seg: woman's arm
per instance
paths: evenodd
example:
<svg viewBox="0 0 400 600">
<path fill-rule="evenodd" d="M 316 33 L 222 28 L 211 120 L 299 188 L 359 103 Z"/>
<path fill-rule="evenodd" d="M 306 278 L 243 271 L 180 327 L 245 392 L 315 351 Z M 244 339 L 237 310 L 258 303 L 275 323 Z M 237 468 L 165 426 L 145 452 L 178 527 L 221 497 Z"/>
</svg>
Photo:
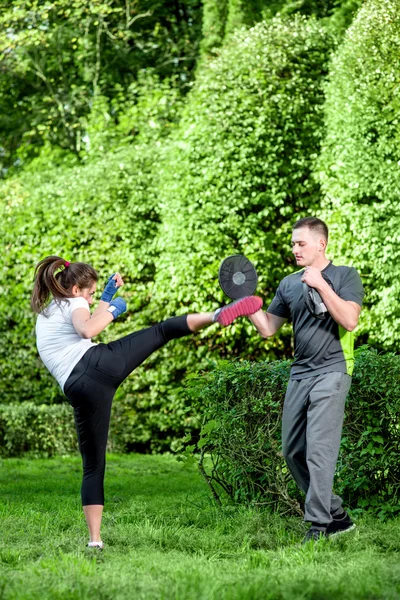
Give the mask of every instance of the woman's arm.
<svg viewBox="0 0 400 600">
<path fill-rule="evenodd" d="M 92 319 L 105 312 L 109 308 L 111 299 L 118 289 L 124 285 L 124 282 L 120 274 L 118 272 L 109 278 L 104 291 L 98 305 L 94 311 L 92 315 Z M 108 297 L 108 301 L 104 300 Z"/>
<path fill-rule="evenodd" d="M 101 304 L 107 304 L 106 308 L 98 314 L 93 314 L 91 317 L 89 310 L 82 308 L 75 309 L 72 314 L 72 323 L 78 334 L 84 339 L 89 339 L 97 335 L 106 328 L 108 324 L 112 322 L 114 318 L 112 314 L 106 310 L 110 305 L 109 303 L 101 302 Z"/>
<path fill-rule="evenodd" d="M 107 302 L 100 300 L 97 307 L 96 308 L 93 312 L 91 317 L 92 319 L 105 312 L 109 308 L 110 304 L 111 303 Z"/>
</svg>

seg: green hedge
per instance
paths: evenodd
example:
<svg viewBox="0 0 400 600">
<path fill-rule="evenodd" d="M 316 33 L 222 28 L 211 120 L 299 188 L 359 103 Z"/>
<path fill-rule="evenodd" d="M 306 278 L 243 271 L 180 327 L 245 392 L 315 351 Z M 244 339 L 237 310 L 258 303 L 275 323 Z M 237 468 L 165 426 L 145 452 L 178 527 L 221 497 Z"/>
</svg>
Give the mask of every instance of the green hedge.
<svg viewBox="0 0 400 600">
<path fill-rule="evenodd" d="M 361 316 L 361 332 L 370 343 L 385 349 L 400 350 L 400 308 L 398 300 L 400 292 L 400 274 L 399 247 L 400 211 L 399 199 L 400 181 L 399 111 L 400 49 L 400 3 L 389 0 L 369 0 L 361 8 L 332 61 L 326 92 L 326 120 L 327 132 L 319 165 L 319 173 L 326 199 L 326 217 L 331 225 L 331 247 L 337 261 L 355 265 L 361 273 L 366 287 L 366 307 Z"/>
<path fill-rule="evenodd" d="M 73 410 L 66 401 L 62 404 L 49 405 L 41 404 L 37 405 L 32 402 L 28 402 L 0 405 L 0 456 L 5 458 L 26 456 L 39 457 L 49 457 L 59 455 L 69 455 L 78 453 L 78 446 L 73 414 Z M 117 412 L 112 418 L 107 448 L 111 452 L 118 452 L 125 449 L 125 441 L 121 431 L 121 425 Z"/>
<path fill-rule="evenodd" d="M 317 21 L 300 17 L 293 20 L 274 19 L 269 23 L 261 23 L 249 30 L 240 30 L 231 36 L 217 58 L 203 67 L 188 98 L 181 122 L 170 143 L 165 146 L 160 179 L 161 228 L 158 243 L 160 255 L 156 278 L 157 299 L 170 313 L 185 305 L 197 310 L 204 308 L 204 303 L 222 298 L 216 288 L 216 274 L 221 259 L 229 253 L 242 252 L 254 260 L 260 271 L 259 291 L 270 297 L 283 274 L 290 272 L 291 268 L 281 256 L 286 251 L 290 260 L 289 239 L 292 223 L 297 217 L 316 210 L 319 204 L 319 187 L 311 176 L 322 135 L 323 99 L 322 82 L 327 71 L 327 63 L 332 46 L 332 39 Z"/>
<path fill-rule="evenodd" d="M 299 512 L 299 495 L 286 468 L 281 452 L 281 416 L 284 396 L 289 375 L 289 362 L 259 362 L 237 361 L 219 364 L 211 371 L 188 379 L 186 391 L 191 403 L 201 416 L 201 430 L 198 436 L 187 435 L 184 456 L 192 460 L 194 456 L 207 480 L 217 495 L 223 490 L 237 502 L 265 505 L 282 512 Z M 375 350 L 362 347 L 357 352 L 352 385 L 347 402 L 341 449 L 336 474 L 335 489 L 351 508 L 371 509 L 381 517 L 397 513 L 400 509 L 400 464 L 398 459 L 400 446 L 400 357 L 393 354 L 380 355 Z M 210 464 L 204 459 L 210 454 Z"/>
</svg>

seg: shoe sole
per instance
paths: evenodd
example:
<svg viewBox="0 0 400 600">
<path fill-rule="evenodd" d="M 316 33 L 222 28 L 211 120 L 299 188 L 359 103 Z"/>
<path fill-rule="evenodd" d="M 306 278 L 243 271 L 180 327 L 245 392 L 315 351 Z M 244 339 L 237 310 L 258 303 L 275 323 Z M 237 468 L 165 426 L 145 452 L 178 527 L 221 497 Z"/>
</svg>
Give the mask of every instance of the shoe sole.
<svg viewBox="0 0 400 600">
<path fill-rule="evenodd" d="M 353 524 L 351 526 L 345 529 L 334 532 L 335 533 L 328 534 L 327 538 L 332 538 L 342 534 L 348 533 L 356 528 L 356 526 L 357 525 Z"/>
<path fill-rule="evenodd" d="M 255 296 L 249 296 L 238 300 L 235 302 L 222 308 L 216 319 L 217 322 L 224 326 L 230 325 L 235 319 L 241 316 L 247 316 L 255 313 L 262 307 L 263 303 L 262 298 Z"/>
</svg>

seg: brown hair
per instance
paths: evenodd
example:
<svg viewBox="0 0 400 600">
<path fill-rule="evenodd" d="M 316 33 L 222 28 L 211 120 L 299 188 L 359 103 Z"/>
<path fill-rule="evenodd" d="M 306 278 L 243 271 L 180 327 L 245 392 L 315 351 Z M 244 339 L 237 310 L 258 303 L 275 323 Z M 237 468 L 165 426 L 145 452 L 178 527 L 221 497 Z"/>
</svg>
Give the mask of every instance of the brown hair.
<svg viewBox="0 0 400 600">
<path fill-rule="evenodd" d="M 292 230 L 293 230 L 305 227 L 319 234 L 328 241 L 328 228 L 325 222 L 320 219 L 316 217 L 306 217 L 299 220 L 293 225 Z"/>
<path fill-rule="evenodd" d="M 34 283 L 34 287 L 31 298 L 31 307 L 34 312 L 41 313 L 51 294 L 56 301 L 60 301 L 72 296 L 72 288 L 75 284 L 81 289 L 88 288 L 99 279 L 97 273 L 89 264 L 79 262 L 71 263 L 57 256 L 48 256 L 37 264 L 35 270 Z"/>
</svg>

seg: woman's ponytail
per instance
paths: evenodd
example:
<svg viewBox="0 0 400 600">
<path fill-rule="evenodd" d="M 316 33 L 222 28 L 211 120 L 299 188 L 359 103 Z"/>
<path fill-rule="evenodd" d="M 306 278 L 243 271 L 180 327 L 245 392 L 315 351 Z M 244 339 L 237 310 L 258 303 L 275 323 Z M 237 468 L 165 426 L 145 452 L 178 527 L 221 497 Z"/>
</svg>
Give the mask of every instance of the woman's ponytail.
<svg viewBox="0 0 400 600">
<path fill-rule="evenodd" d="M 35 268 L 34 287 L 31 298 L 31 307 L 34 312 L 41 314 L 51 295 L 55 300 L 61 300 L 71 297 L 72 293 L 72 288 L 75 284 L 81 289 L 89 287 L 98 279 L 96 271 L 89 265 L 85 263 L 71 263 L 58 256 L 49 256 L 39 262 Z"/>
</svg>

